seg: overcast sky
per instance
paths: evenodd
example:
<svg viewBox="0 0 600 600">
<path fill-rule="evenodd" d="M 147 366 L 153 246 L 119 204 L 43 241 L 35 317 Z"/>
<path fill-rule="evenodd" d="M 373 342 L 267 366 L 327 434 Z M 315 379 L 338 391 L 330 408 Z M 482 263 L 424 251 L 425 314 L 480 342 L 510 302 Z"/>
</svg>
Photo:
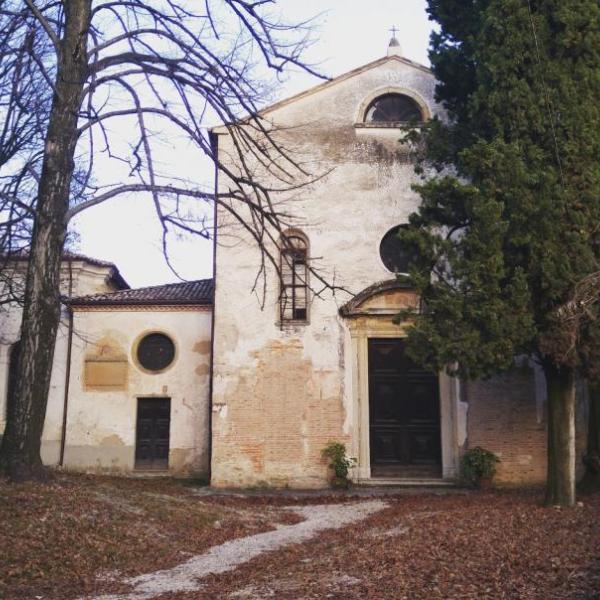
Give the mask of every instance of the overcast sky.
<svg viewBox="0 0 600 600">
<path fill-rule="evenodd" d="M 319 70 L 329 76 L 336 76 L 385 55 L 390 37 L 390 28 L 396 25 L 404 56 L 423 64 L 428 64 L 427 49 L 431 26 L 425 11 L 425 0 L 371 0 L 367 2 L 356 0 L 278 0 L 277 5 L 288 21 L 303 20 L 318 15 L 315 41 L 307 56 L 308 61 L 319 66 Z M 178 280 L 165 264 L 160 247 L 160 230 L 149 203 L 140 198 L 122 198 L 83 212 L 73 225 L 79 237 L 77 249 L 86 255 L 114 262 L 128 282 L 134 287 L 164 283 Z M 196 238 L 171 245 L 171 257 L 181 275 L 188 279 L 210 278 L 212 266 L 211 243 Z M 305 74 L 293 73 L 281 87 L 277 100 L 287 97 L 321 82 Z M 184 144 L 165 154 L 165 160 L 186 161 L 186 150 Z M 198 169 L 199 176 L 208 181 L 212 175 L 211 168 Z"/>
</svg>

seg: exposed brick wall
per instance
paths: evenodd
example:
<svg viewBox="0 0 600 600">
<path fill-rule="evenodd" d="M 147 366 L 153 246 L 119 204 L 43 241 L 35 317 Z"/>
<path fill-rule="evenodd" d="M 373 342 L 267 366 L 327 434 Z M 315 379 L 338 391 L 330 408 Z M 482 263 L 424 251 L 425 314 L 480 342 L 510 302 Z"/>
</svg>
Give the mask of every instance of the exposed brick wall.
<svg viewBox="0 0 600 600">
<path fill-rule="evenodd" d="M 303 356 L 301 340 L 294 339 L 284 341 L 272 341 L 253 355 L 255 362 L 247 370 L 239 371 L 230 379 L 238 384 L 228 390 L 226 409 L 216 404 L 213 422 L 213 442 L 212 485 L 219 487 L 234 486 L 321 487 L 327 485 L 327 466 L 320 453 L 327 443 L 333 440 L 348 442 L 348 436 L 343 434 L 345 411 L 342 403 L 339 371 L 324 372 L 315 370 L 311 360 Z M 221 363 L 220 370 L 228 368 Z"/>
<path fill-rule="evenodd" d="M 481 446 L 496 453 L 501 459 L 496 476 L 497 484 L 543 484 L 546 479 L 547 460 L 546 456 L 547 422 L 547 408 L 544 392 L 541 401 L 536 402 L 536 395 L 534 371 L 529 367 L 515 367 L 510 373 L 495 377 L 485 381 L 469 382 L 464 385 L 465 399 L 468 403 L 468 447 Z M 577 405 L 577 462 L 578 474 L 581 475 L 581 455 L 585 449 L 586 432 L 584 426 L 585 398 L 579 393 Z"/>
<path fill-rule="evenodd" d="M 514 484 L 519 483 L 541 483 L 545 481 L 546 473 L 546 430 L 545 411 L 540 415 L 536 406 L 534 373 L 529 367 L 516 368 L 509 374 L 501 375 L 485 381 L 470 382 L 465 385 L 466 399 L 469 405 L 468 420 L 468 447 L 481 446 L 496 453 L 501 459 L 496 477 L 498 483 Z"/>
</svg>

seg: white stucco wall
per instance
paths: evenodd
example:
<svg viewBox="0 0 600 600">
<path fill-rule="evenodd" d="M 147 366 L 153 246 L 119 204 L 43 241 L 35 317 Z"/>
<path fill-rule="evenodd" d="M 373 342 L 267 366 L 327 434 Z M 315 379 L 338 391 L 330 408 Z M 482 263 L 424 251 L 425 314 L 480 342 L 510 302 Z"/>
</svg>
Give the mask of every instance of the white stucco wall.
<svg viewBox="0 0 600 600">
<path fill-rule="evenodd" d="M 68 469 L 125 473 L 134 470 L 136 431 L 137 401 L 140 397 L 171 398 L 169 472 L 182 475 L 206 475 L 208 468 L 208 412 L 211 311 L 202 307 L 141 307 L 137 310 L 120 307 L 109 310 L 75 310 L 74 315 L 74 329 L 64 466 Z M 175 361 L 165 370 L 158 373 L 146 372 L 138 366 L 135 353 L 138 340 L 149 332 L 160 332 L 169 336 L 176 345 Z M 85 376 L 85 362 L 108 356 L 125 361 L 126 376 L 123 384 L 116 387 L 91 386 Z"/>
<path fill-rule="evenodd" d="M 406 146 L 398 143 L 403 134 L 399 129 L 356 128 L 369 101 L 381 94 L 397 91 L 417 98 L 427 116 L 435 113 L 433 76 L 426 70 L 392 58 L 276 107 L 265 116 L 278 127 L 276 136 L 313 175 L 329 174 L 302 189 L 273 195 L 277 201 L 288 199 L 282 209 L 297 218 L 289 221 L 309 238 L 312 263 L 327 281 L 343 288 L 311 300 L 309 324 L 281 327 L 278 323 L 278 283 L 273 269 L 269 274 L 269 284 L 263 310 L 260 294 L 252 291 L 260 259 L 256 246 L 222 209 L 218 211 L 219 239 L 216 260 L 215 360 L 212 481 L 214 485 L 252 485 L 257 484 L 315 486 L 323 484 L 327 473 L 319 451 L 332 439 L 344 440 L 352 452 L 358 443 L 352 434 L 358 428 L 353 399 L 357 393 L 350 366 L 354 362 L 348 325 L 338 314 L 339 307 L 357 293 L 376 282 L 394 277 L 382 264 L 379 253 L 380 241 L 389 229 L 406 221 L 419 199 L 410 186 L 417 181 Z M 238 164 L 228 135 L 219 136 L 220 158 Z M 227 191 L 229 183 L 221 178 L 220 190 Z M 321 288 L 313 276 L 312 285 Z M 274 187 L 282 184 L 271 178 Z"/>
<path fill-rule="evenodd" d="M 41 449 L 42 459 L 45 464 L 54 465 L 58 464 L 60 451 L 65 385 L 68 336 L 68 314 L 63 306 L 57 337 Z M 111 277 L 111 267 L 94 265 L 83 260 L 75 260 L 70 263 L 64 261 L 61 270 L 61 294 L 72 296 L 114 291 L 118 289 Z M 21 307 L 15 303 L 3 306 L 0 310 L 0 435 L 4 430 L 6 423 L 6 409 L 9 357 L 12 345 L 19 339 L 22 314 Z M 24 279 L 26 262 L 19 261 L 6 267 L 14 270 L 11 276 L 16 280 Z"/>
</svg>

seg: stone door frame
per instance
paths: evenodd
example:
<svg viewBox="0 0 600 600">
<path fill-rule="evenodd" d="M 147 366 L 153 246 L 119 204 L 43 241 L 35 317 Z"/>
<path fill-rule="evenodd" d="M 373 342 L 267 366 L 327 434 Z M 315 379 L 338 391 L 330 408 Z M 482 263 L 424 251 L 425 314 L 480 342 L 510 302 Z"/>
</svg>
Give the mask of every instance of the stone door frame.
<svg viewBox="0 0 600 600">
<path fill-rule="evenodd" d="M 353 415 L 352 424 L 352 442 L 349 454 L 357 458 L 357 465 L 354 471 L 354 480 L 358 482 L 371 480 L 370 451 L 369 386 L 368 351 L 368 338 L 402 338 L 406 336 L 402 326 L 393 323 L 389 315 L 378 315 L 376 316 L 363 316 L 346 321 L 350 332 L 351 348 L 352 394 Z M 460 417 L 458 407 L 460 389 L 458 380 L 443 373 L 439 374 L 440 410 L 440 423 L 442 458 L 442 479 L 453 480 L 458 476 L 459 454 L 459 426 Z"/>
</svg>

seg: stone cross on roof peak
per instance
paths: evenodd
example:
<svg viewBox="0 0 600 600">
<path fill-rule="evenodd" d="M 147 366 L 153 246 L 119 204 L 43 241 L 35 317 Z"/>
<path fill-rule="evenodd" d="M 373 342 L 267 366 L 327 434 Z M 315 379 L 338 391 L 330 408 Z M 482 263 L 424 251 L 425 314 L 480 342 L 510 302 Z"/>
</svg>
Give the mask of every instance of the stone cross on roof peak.
<svg viewBox="0 0 600 600">
<path fill-rule="evenodd" d="M 392 37 L 389 43 L 387 55 L 390 56 L 402 56 L 402 50 L 399 42 L 396 35 L 400 30 L 394 25 L 390 30 Z"/>
</svg>

